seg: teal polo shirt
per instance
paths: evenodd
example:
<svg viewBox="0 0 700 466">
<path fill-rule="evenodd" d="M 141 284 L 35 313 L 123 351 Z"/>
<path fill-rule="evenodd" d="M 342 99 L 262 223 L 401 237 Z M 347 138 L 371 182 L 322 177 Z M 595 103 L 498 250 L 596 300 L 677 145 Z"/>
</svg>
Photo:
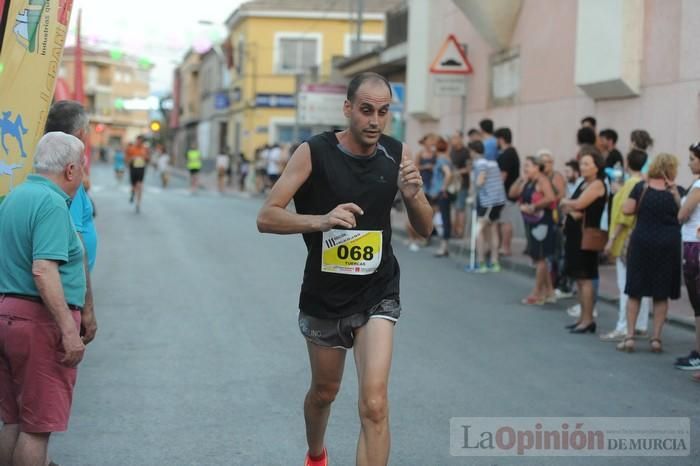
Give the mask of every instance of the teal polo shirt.
<svg viewBox="0 0 700 466">
<path fill-rule="evenodd" d="M 72 201 L 69 209 L 74 226 L 77 232 L 81 235 L 88 259 L 88 268 L 91 273 L 96 259 L 98 239 L 97 233 L 93 219 L 94 212 L 92 202 L 81 184 Z"/>
<path fill-rule="evenodd" d="M 2 253 L 0 257 L 0 292 L 40 297 L 32 273 L 32 263 L 36 260 L 52 260 L 59 263 L 60 278 L 62 282 L 66 303 L 81 307 L 85 305 L 86 281 L 83 259 L 83 246 L 76 232 L 69 213 L 70 197 L 49 179 L 36 175 L 29 175 L 26 181 L 13 190 L 0 205 L 0 237 Z"/>
</svg>

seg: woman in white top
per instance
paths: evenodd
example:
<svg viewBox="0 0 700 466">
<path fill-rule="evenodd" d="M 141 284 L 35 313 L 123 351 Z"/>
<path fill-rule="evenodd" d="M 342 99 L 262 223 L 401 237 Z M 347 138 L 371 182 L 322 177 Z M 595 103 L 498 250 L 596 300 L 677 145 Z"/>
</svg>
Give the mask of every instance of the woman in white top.
<svg viewBox="0 0 700 466">
<path fill-rule="evenodd" d="M 693 308 L 696 322 L 696 348 L 686 357 L 678 358 L 675 365 L 678 369 L 687 370 L 700 370 L 700 141 L 690 146 L 689 167 L 696 179 L 690 188 L 687 196 L 682 199 L 682 206 L 678 215 L 679 220 L 682 224 L 683 256 L 683 274 L 690 301 Z M 700 373 L 695 373 L 693 380 L 700 382 Z"/>
<path fill-rule="evenodd" d="M 158 153 L 156 160 L 157 167 L 161 177 L 162 188 L 167 188 L 169 181 L 169 177 L 170 155 L 164 151 L 164 147 L 160 144 L 158 144 L 156 152 Z"/>
<path fill-rule="evenodd" d="M 230 158 L 226 149 L 217 155 L 216 159 L 217 181 L 218 190 L 221 194 L 224 192 L 227 181 L 226 177 L 227 177 L 230 166 Z"/>
</svg>

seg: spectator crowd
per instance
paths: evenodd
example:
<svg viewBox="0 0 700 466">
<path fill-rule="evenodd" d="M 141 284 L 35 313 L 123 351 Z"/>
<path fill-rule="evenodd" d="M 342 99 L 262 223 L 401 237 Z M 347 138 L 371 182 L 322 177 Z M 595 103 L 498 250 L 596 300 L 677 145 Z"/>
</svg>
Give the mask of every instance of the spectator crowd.
<svg viewBox="0 0 700 466">
<path fill-rule="evenodd" d="M 675 368 L 700 371 L 700 188 L 700 142 L 689 146 L 688 168 L 695 180 L 687 190 L 676 183 L 681 163 L 676 155 L 660 152 L 650 156 L 653 140 L 646 130 L 631 131 L 625 157 L 618 148 L 618 133 L 609 127 L 598 131 L 595 117 L 585 117 L 576 133 L 577 152 L 560 167 L 556 167 L 554 153 L 544 148 L 522 158 L 514 145 L 512 130 L 506 127 L 496 128 L 492 120 L 485 119 L 465 136 L 460 130 L 447 137 L 431 133 L 421 137 L 415 159 L 435 214 L 436 258 L 449 256 L 449 239 L 475 236 L 475 260 L 465 268 L 479 274 L 496 273 L 501 270 L 500 258 L 513 255 L 513 231 L 523 231 L 527 241 L 524 253 L 532 260 L 535 270 L 533 288 L 522 300 L 522 305 L 541 306 L 576 296 L 578 304 L 566 310 L 575 320 L 565 328 L 572 334 L 598 334 L 596 305 L 600 284 L 599 265 L 612 262 L 615 267 L 620 299 L 616 326 L 599 334 L 602 341 L 615 342 L 618 350 L 633 353 L 645 339 L 650 352 L 663 352 L 663 329 L 668 315 L 669 301 L 679 299 L 684 281 L 696 319 L 697 336 L 696 347 L 675 361 Z M 407 244 L 412 252 L 430 244 L 433 238 L 420 238 L 409 226 Z M 700 372 L 696 372 L 693 380 L 700 381 Z"/>
</svg>

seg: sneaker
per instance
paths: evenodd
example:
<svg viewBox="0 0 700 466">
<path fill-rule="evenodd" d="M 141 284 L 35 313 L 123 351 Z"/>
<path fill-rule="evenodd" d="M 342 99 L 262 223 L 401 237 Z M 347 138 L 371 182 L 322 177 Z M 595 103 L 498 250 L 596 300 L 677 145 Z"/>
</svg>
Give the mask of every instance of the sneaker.
<svg viewBox="0 0 700 466">
<path fill-rule="evenodd" d="M 497 261 L 496 263 L 492 264 L 488 269 L 489 272 L 496 273 L 501 272 L 501 270 L 502 270 L 500 265 Z"/>
<path fill-rule="evenodd" d="M 420 247 L 415 243 L 411 243 L 409 246 L 409 250 L 412 252 L 416 252 L 420 251 Z"/>
<path fill-rule="evenodd" d="M 564 291 L 559 289 L 555 289 L 554 295 L 555 293 L 556 298 L 561 299 L 566 299 L 573 298 L 575 295 L 573 291 Z"/>
<path fill-rule="evenodd" d="M 581 312 L 581 308 L 580 304 L 577 304 L 567 309 L 567 314 L 572 317 L 576 318 L 580 317 Z M 597 308 L 594 308 L 593 313 L 593 317 L 598 317 L 598 313 Z"/>
<path fill-rule="evenodd" d="M 580 317 L 581 312 L 581 308 L 580 304 L 578 304 L 568 308 L 566 312 L 571 317 L 577 318 Z"/>
<path fill-rule="evenodd" d="M 490 267 L 486 264 L 483 263 L 479 265 L 479 267 L 475 270 L 477 274 L 478 273 L 484 274 L 489 272 L 490 271 Z"/>
<path fill-rule="evenodd" d="M 607 333 L 600 336 L 601 341 L 612 342 L 617 342 L 622 341 L 625 337 L 627 332 L 623 331 L 614 330 L 612 331 Z"/>
<path fill-rule="evenodd" d="M 322 457 L 321 459 L 313 460 L 310 457 L 308 452 L 307 452 L 304 464 L 304 466 L 328 466 L 328 455 L 326 450 L 325 447 L 323 451 Z"/>
<path fill-rule="evenodd" d="M 694 349 L 687 357 L 678 358 L 674 366 L 678 369 L 685 370 L 700 370 L 700 354 Z"/>
</svg>

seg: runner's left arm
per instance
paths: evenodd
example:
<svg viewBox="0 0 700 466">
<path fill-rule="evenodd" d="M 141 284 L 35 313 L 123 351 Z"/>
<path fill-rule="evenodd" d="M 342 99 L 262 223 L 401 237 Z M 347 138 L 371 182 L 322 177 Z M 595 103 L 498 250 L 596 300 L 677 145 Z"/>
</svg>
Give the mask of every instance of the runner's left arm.
<svg viewBox="0 0 700 466">
<path fill-rule="evenodd" d="M 410 151 L 404 143 L 403 148 L 398 184 L 406 207 L 409 220 L 416 232 L 423 237 L 428 237 L 431 235 L 433 228 L 432 220 L 433 214 L 432 208 L 429 203 L 422 188 L 423 184 L 419 171 L 414 162 L 411 156 Z"/>
</svg>

